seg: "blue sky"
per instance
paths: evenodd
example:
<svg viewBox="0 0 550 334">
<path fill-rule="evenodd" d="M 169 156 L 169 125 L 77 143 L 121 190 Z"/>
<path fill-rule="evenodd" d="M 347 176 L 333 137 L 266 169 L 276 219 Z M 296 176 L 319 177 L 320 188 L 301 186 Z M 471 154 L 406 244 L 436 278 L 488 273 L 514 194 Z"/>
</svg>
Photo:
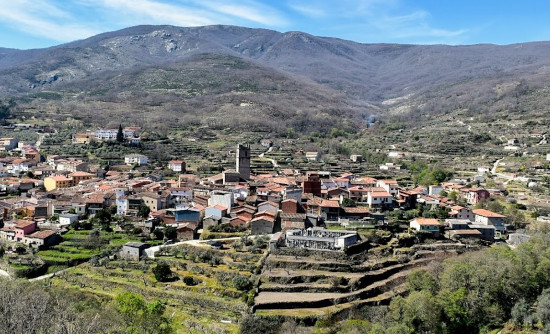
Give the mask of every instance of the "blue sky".
<svg viewBox="0 0 550 334">
<path fill-rule="evenodd" d="M 0 47 L 25 49 L 46 47 L 92 36 L 99 33 L 141 24 L 166 24 L 180 26 L 194 26 L 222 24 L 267 28 L 283 32 L 290 31 L 303 31 L 314 35 L 336 37 L 366 43 L 461 44 L 491 43 L 498 44 L 508 44 L 532 41 L 550 40 L 550 1 L 532 0 L 336 0 L 121 0 L 0 0 Z"/>
</svg>

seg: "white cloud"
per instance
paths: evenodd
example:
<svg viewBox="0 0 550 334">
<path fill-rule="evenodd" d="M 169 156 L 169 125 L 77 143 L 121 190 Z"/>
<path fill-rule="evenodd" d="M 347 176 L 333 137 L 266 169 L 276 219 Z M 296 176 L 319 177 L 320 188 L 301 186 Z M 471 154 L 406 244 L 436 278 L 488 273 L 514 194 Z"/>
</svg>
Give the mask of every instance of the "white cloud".
<svg viewBox="0 0 550 334">
<path fill-rule="evenodd" d="M 369 21 L 369 23 L 376 27 L 381 31 L 385 32 L 386 36 L 396 39 L 408 39 L 417 42 L 422 42 L 430 41 L 429 43 L 454 43 L 458 37 L 467 33 L 467 29 L 450 30 L 432 27 L 428 22 L 430 15 L 427 11 L 420 10 L 405 15 L 387 16 L 381 15 Z"/>
<path fill-rule="evenodd" d="M 254 23 L 268 27 L 280 27 L 288 24 L 283 13 L 270 6 L 254 0 L 231 1 L 211 0 L 189 0 L 176 2 L 165 0 L 72 0 L 68 1 L 54 0 L 0 0 L 0 24 L 8 25 L 12 29 L 22 31 L 28 34 L 62 42 L 88 37 L 107 30 L 113 30 L 133 25 L 148 24 L 168 24 L 180 26 L 199 26 L 217 24 L 225 24 L 246 25 L 243 21 Z"/>
<path fill-rule="evenodd" d="M 213 11 L 224 14 L 269 26 L 284 26 L 288 24 L 288 22 L 284 14 L 269 6 L 255 1 L 239 1 L 238 4 L 227 1 L 211 0 L 207 1 L 204 0 L 200 1 L 196 1 L 197 5 L 201 5 Z"/>
<path fill-rule="evenodd" d="M 343 37 L 365 42 L 375 41 L 379 42 L 434 43 L 456 43 L 470 31 L 466 29 L 460 29 L 450 30 L 443 27 L 436 27 L 430 22 L 431 14 L 427 11 L 414 6 L 407 5 L 403 0 L 339 0 L 337 4 L 330 0 L 288 0 L 288 7 L 296 12 L 313 20 L 312 27 L 325 33 L 338 34 Z"/>
<path fill-rule="evenodd" d="M 212 15 L 203 10 L 163 3 L 162 2 L 145 0 L 102 0 L 98 1 L 90 1 L 90 5 L 100 6 L 111 9 L 116 9 L 120 18 L 125 20 L 134 21 L 134 24 L 169 24 L 187 26 L 197 26 L 214 24 L 215 22 Z"/>
<path fill-rule="evenodd" d="M 319 18 L 326 17 L 327 15 L 327 11 L 322 8 L 315 6 L 309 6 L 301 4 L 289 4 L 289 7 L 293 10 L 305 16 L 307 16 L 313 18 Z"/>
<path fill-rule="evenodd" d="M 72 21 L 70 13 L 62 10 L 51 3 L 46 1 L 5 1 L 1 0 L 0 5 L 2 9 L 0 12 L 0 19 L 8 24 L 13 28 L 35 36 L 39 36 L 58 41 L 64 42 L 91 36 L 100 32 L 83 26 Z"/>
<path fill-rule="evenodd" d="M 406 7 L 403 0 L 339 0 L 337 4 L 332 0 L 286 0 L 287 13 L 280 10 L 278 6 L 266 0 L 72 0 L 0 0 L 0 23 L 11 29 L 22 31 L 28 34 L 62 42 L 88 37 L 103 31 L 114 30 L 134 25 L 147 24 L 170 24 L 180 26 L 197 26 L 217 24 L 229 24 L 300 30 L 315 34 L 325 34 L 367 42 L 369 37 L 377 41 L 414 42 L 435 39 L 442 43 L 451 43 L 465 37 L 469 31 L 465 29 L 450 30 L 432 25 L 430 13 L 421 9 Z M 289 20 L 295 18 L 294 23 Z"/>
</svg>

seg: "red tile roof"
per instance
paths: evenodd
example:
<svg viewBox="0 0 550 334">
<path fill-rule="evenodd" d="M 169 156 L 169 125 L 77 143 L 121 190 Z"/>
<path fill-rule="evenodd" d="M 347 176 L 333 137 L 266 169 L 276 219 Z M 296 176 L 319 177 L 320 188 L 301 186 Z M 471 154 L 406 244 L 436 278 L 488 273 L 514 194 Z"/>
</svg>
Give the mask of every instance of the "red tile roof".
<svg viewBox="0 0 550 334">
<path fill-rule="evenodd" d="M 25 220 L 18 220 L 16 225 L 15 228 L 20 228 L 22 229 L 26 227 L 31 225 L 35 225 L 35 223 L 31 221 Z"/>
<path fill-rule="evenodd" d="M 338 201 L 330 200 L 323 200 L 320 206 L 323 207 L 335 208 L 339 208 L 340 206 Z"/>
<path fill-rule="evenodd" d="M 33 233 L 27 236 L 28 238 L 45 239 L 55 234 L 55 231 L 49 230 L 42 230 Z"/>
<path fill-rule="evenodd" d="M 439 221 L 437 219 L 431 218 L 415 218 L 414 221 L 415 221 L 420 225 L 440 225 Z"/>
<path fill-rule="evenodd" d="M 479 215 L 484 217 L 495 218 L 505 218 L 506 216 L 500 214 L 484 209 L 476 209 L 472 211 L 474 214 Z"/>
</svg>

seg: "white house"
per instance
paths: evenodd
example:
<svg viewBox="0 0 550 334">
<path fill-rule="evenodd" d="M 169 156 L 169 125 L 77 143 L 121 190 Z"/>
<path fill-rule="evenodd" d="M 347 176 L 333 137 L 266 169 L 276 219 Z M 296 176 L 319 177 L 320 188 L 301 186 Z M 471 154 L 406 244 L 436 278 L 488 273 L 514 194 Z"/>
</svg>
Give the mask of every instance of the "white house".
<svg viewBox="0 0 550 334">
<path fill-rule="evenodd" d="M 506 216 L 484 209 L 476 209 L 472 211 L 475 215 L 475 223 L 483 225 L 493 225 L 499 231 L 504 231 L 505 220 Z"/>
<path fill-rule="evenodd" d="M 402 158 L 406 155 L 403 152 L 391 151 L 388 153 L 388 157 L 393 158 Z"/>
<path fill-rule="evenodd" d="M 184 202 L 188 202 L 192 201 L 193 197 L 193 190 L 190 188 L 180 187 L 178 188 L 170 188 L 170 198 L 171 204 L 178 204 Z"/>
<path fill-rule="evenodd" d="M 377 191 L 373 192 L 368 192 L 367 195 L 367 202 L 370 208 L 389 208 L 393 207 L 393 197 L 390 193 L 383 191 Z"/>
<path fill-rule="evenodd" d="M 475 216 L 472 211 L 468 208 L 456 205 L 451 207 L 450 216 L 455 217 L 453 218 L 464 220 L 468 220 L 472 222 L 475 220 Z"/>
<path fill-rule="evenodd" d="M 401 165 L 397 165 L 393 163 L 386 163 L 384 164 L 379 166 L 379 169 L 382 170 L 387 170 L 385 171 L 392 170 L 400 170 L 402 166 Z"/>
<path fill-rule="evenodd" d="M 377 186 L 383 188 L 390 194 L 393 196 L 396 196 L 398 192 L 398 184 L 396 180 L 378 180 L 377 182 Z"/>
<path fill-rule="evenodd" d="M 184 161 L 180 160 L 172 160 L 168 162 L 168 168 L 173 171 L 176 172 L 184 172 L 186 168 L 186 164 Z"/>
<path fill-rule="evenodd" d="M 124 138 L 129 139 L 133 138 L 137 138 L 141 129 L 141 127 L 125 127 L 123 130 L 123 134 Z M 118 130 L 117 131 L 118 133 Z"/>
<path fill-rule="evenodd" d="M 125 162 L 127 165 L 131 165 L 136 164 L 140 166 L 142 165 L 146 165 L 148 161 L 148 159 L 145 155 L 137 154 L 130 154 L 125 156 Z"/>
<path fill-rule="evenodd" d="M 431 218 L 416 218 L 410 222 L 410 227 L 417 231 L 418 232 L 427 232 L 432 233 L 437 239 L 439 236 L 440 227 L 441 225 L 437 219 Z"/>
<path fill-rule="evenodd" d="M 78 215 L 76 214 L 67 213 L 59 215 L 59 224 L 62 226 L 69 226 L 78 219 Z"/>
<path fill-rule="evenodd" d="M 305 153 L 307 161 L 319 162 L 320 160 L 321 154 L 319 152 L 315 152 L 313 151 L 311 152 L 307 152 Z"/>
<path fill-rule="evenodd" d="M 118 132 L 118 129 L 100 129 L 94 132 L 94 134 L 95 138 L 101 140 L 116 140 Z"/>
<path fill-rule="evenodd" d="M 29 166 L 31 163 L 25 159 L 20 158 L 13 161 L 12 164 L 8 164 L 7 166 L 7 170 L 9 174 L 16 175 L 26 172 L 29 170 Z"/>
<path fill-rule="evenodd" d="M 234 200 L 233 195 L 234 194 L 230 192 L 218 191 L 213 191 L 210 196 L 208 200 L 209 207 L 210 206 L 220 205 L 227 208 L 227 214 L 231 213 L 231 209 L 233 205 Z"/>
</svg>

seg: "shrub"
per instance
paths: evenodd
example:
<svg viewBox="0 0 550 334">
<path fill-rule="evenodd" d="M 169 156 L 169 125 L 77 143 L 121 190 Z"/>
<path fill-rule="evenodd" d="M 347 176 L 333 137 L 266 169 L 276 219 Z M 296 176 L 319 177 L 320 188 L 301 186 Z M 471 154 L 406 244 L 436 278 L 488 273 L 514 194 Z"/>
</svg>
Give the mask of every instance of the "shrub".
<svg viewBox="0 0 550 334">
<path fill-rule="evenodd" d="M 186 285 L 191 286 L 195 286 L 201 283 L 201 281 L 200 280 L 195 278 L 191 276 L 185 276 L 183 279 L 183 281 Z"/>
<path fill-rule="evenodd" d="M 167 263 L 161 262 L 157 264 L 157 266 L 152 269 L 153 274 L 155 275 L 155 279 L 160 282 L 165 282 L 169 281 L 172 277 L 172 272 L 169 265 Z"/>
<path fill-rule="evenodd" d="M 23 245 L 22 244 L 18 244 L 15 249 L 15 252 L 19 255 L 25 254 L 27 250 L 27 248 Z"/>
<path fill-rule="evenodd" d="M 240 333 L 255 334 L 273 334 L 277 333 L 280 326 L 280 321 L 277 319 L 265 318 L 255 315 L 246 315 L 241 319 L 240 328 Z"/>
<path fill-rule="evenodd" d="M 242 291 L 248 290 L 250 288 L 251 284 L 250 280 L 246 276 L 242 275 L 237 275 L 233 277 L 232 282 L 234 287 L 239 290 Z"/>
</svg>

